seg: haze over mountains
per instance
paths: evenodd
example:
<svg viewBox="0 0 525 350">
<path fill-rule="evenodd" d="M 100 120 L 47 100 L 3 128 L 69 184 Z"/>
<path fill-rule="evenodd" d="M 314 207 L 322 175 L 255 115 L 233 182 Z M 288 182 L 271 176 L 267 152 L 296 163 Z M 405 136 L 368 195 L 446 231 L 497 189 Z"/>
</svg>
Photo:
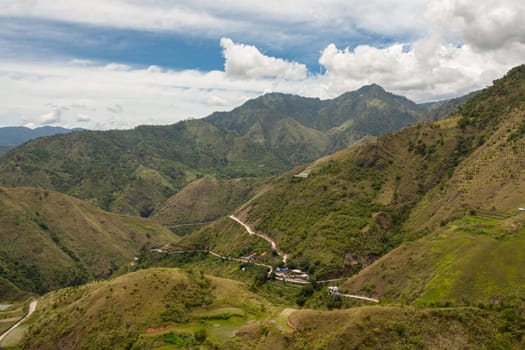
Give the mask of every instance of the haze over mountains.
<svg viewBox="0 0 525 350">
<path fill-rule="evenodd" d="M 120 267 L 119 277 L 52 292 L 41 299 L 41 309 L 36 312 L 21 348 L 47 349 L 56 344 L 71 348 L 113 348 L 154 349 L 189 347 L 248 349 L 371 348 L 451 348 L 455 347 L 517 349 L 525 347 L 525 254 L 525 184 L 525 65 L 521 65 L 479 93 L 443 103 L 419 105 L 372 85 L 327 101 L 282 94 L 266 94 L 229 112 L 215 113 L 201 120 L 191 120 L 167 126 L 143 126 L 124 131 L 88 131 L 32 140 L 0 159 L 1 185 L 2 225 L 0 265 L 0 298 L 17 298 L 109 275 Z M 299 271 L 308 277 L 300 285 L 274 279 L 277 266 Z M 378 306 L 350 299 L 349 294 L 379 299 Z M 257 236 L 229 217 L 229 213 L 256 232 Z M 85 315 L 87 321 L 80 325 L 79 315 Z M 338 284 L 338 290 L 325 288 Z"/>
<path fill-rule="evenodd" d="M 75 131 L 82 131 L 83 129 L 76 128 L 74 129 L 70 129 L 59 127 L 49 126 L 45 126 L 32 129 L 25 127 L 17 126 L 15 127 L 0 127 L 0 156 L 5 153 L 10 149 L 27 141 L 41 137 L 67 133 Z"/>
</svg>

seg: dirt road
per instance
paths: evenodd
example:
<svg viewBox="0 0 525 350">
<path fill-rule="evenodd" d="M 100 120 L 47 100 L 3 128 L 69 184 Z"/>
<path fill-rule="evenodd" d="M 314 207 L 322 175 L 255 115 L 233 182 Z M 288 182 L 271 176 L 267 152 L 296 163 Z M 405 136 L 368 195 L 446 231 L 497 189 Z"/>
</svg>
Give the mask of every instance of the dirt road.
<svg viewBox="0 0 525 350">
<path fill-rule="evenodd" d="M 35 300 L 30 303 L 28 313 L 19 321 L 1 335 L 0 336 L 0 344 L 6 336 L 12 331 L 15 329 L 21 324 L 29 317 L 30 317 L 32 313 L 36 310 L 37 302 L 36 300 Z"/>
</svg>

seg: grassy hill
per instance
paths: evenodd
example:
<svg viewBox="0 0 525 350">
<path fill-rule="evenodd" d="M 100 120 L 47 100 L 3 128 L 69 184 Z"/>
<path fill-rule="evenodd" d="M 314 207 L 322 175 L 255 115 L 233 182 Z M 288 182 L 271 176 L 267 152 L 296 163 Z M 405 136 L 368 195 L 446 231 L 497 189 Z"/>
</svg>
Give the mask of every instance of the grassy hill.
<svg viewBox="0 0 525 350">
<path fill-rule="evenodd" d="M 491 209 L 509 211 L 525 206 L 525 117 L 523 112 L 525 105 L 525 66 L 520 66 L 510 71 L 504 78 L 495 81 L 494 86 L 485 90 L 469 101 L 461 109 L 461 118 L 458 122 L 458 129 L 462 131 L 464 148 L 469 151 L 469 156 L 456 167 L 450 180 L 441 187 L 436 187 L 423 198 L 413 212 L 407 226 L 411 230 L 434 227 L 442 221 L 447 221 L 468 208 Z"/>
<path fill-rule="evenodd" d="M 450 157 L 458 147 L 457 140 L 458 130 L 454 127 L 455 123 L 448 120 L 437 124 L 424 124 L 347 149 L 325 158 L 306 168 L 297 168 L 276 180 L 271 187 L 252 199 L 239 211 L 239 215 L 259 231 L 269 235 L 276 240 L 281 250 L 290 254 L 290 263 L 321 277 L 331 277 L 359 270 L 397 245 L 404 237 L 401 227 L 409 211 L 424 193 L 448 176 L 453 168 L 455 159 Z M 299 172 L 308 172 L 307 178 L 295 177 Z"/>
<path fill-rule="evenodd" d="M 195 272 L 186 272 L 175 269 L 158 268 L 138 271 L 108 281 L 91 283 L 82 287 L 68 288 L 48 294 L 40 302 L 40 306 L 31 321 L 29 331 L 22 348 L 39 349 L 73 348 L 78 349 L 171 349 L 191 346 L 209 348 L 216 346 L 239 348 L 241 344 L 233 337 L 236 329 L 245 324 L 268 318 L 273 312 L 273 307 L 264 299 L 248 291 L 242 283 L 231 280 L 208 276 Z"/>
<path fill-rule="evenodd" d="M 174 232 L 180 235 L 190 232 L 210 222 L 232 213 L 238 207 L 250 198 L 254 196 L 258 188 L 264 185 L 270 179 L 262 178 L 245 178 L 229 180 L 222 180 L 210 177 L 205 177 L 189 184 L 182 190 L 167 200 L 162 207 L 158 209 L 152 217 L 153 220 L 163 225 L 168 227 Z"/>
<path fill-rule="evenodd" d="M 71 287 L 50 293 L 41 299 L 37 310 L 28 322 L 26 335 L 19 346 L 23 349 L 49 349 L 64 348 L 87 349 L 166 349 L 189 348 L 214 349 L 320 349 L 331 348 L 364 349 L 419 349 L 424 348 L 441 349 L 458 348 L 521 349 L 525 343 L 523 336 L 525 322 L 524 301 L 516 300 L 486 308 L 471 307 L 453 308 L 424 308 L 408 306 L 364 306 L 343 310 L 299 310 L 275 305 L 270 301 L 247 290 L 246 286 L 239 282 L 176 269 L 156 268 L 142 270 L 102 282 L 95 282 L 79 287 Z"/>
<path fill-rule="evenodd" d="M 131 263 L 140 250 L 174 241 L 175 237 L 169 230 L 150 221 L 136 217 L 127 217 L 105 212 L 82 201 L 53 191 L 31 188 L 0 188 L 0 279 L 1 283 L 0 300 L 19 294 L 20 290 L 38 293 L 70 285 L 77 285 L 93 279 L 108 276 L 122 265 Z"/>
<path fill-rule="evenodd" d="M 132 130 L 86 131 L 33 140 L 8 153 L 0 162 L 0 186 L 37 186 L 62 192 L 88 201 L 106 210 L 147 217 L 161 208 L 165 200 L 178 192 L 188 184 L 207 175 L 222 179 L 228 179 L 277 175 L 299 164 L 310 162 L 322 156 L 342 148 L 368 134 L 377 135 L 397 130 L 407 125 L 426 118 L 429 106 L 419 106 L 405 98 L 388 93 L 378 86 L 369 86 L 327 101 L 282 94 L 268 94 L 248 102 L 230 112 L 215 113 L 204 119 L 185 121 L 166 126 L 141 126 Z"/>
<path fill-rule="evenodd" d="M 303 310 L 290 313 L 288 319 L 288 329 L 284 331 L 276 327 L 256 325 L 243 327 L 238 333 L 248 349 L 403 349 L 521 349 L 525 344 L 522 334 L 525 323 L 523 303 L 509 305 L 497 311 L 491 311 L 473 308 L 425 309 L 409 307 L 389 306 L 360 307 L 347 310 L 326 311 Z"/>
<path fill-rule="evenodd" d="M 525 274 L 521 268 L 525 262 L 525 256 L 523 252 L 525 248 L 525 216 L 514 213 L 503 219 L 496 213 L 474 212 L 470 215 L 454 221 L 417 241 L 405 244 L 394 250 L 341 285 L 341 290 L 371 295 L 386 301 L 432 305 L 449 305 L 494 304 L 513 297 L 525 297 Z"/>
</svg>

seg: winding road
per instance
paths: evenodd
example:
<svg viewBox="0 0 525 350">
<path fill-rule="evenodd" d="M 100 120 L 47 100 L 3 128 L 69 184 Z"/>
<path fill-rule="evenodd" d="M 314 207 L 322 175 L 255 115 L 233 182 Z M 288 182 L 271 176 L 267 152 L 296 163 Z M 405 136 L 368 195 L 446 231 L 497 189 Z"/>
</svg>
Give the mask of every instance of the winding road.
<svg viewBox="0 0 525 350">
<path fill-rule="evenodd" d="M 237 217 L 233 215 L 227 216 L 232 220 L 243 226 L 249 235 L 255 235 L 265 240 L 270 243 L 272 247 L 282 259 L 283 263 L 286 264 L 288 255 L 279 250 L 275 241 L 266 235 L 255 232 L 252 228 Z M 182 250 L 180 251 L 173 251 L 169 252 L 172 253 L 199 252 L 204 252 L 225 260 L 229 260 L 241 262 L 247 262 L 256 265 L 265 267 L 269 269 L 268 278 L 272 278 L 273 266 L 254 262 L 239 258 L 235 258 L 230 256 L 225 256 L 210 250 Z M 337 292 L 337 295 L 344 297 L 357 299 L 379 303 L 379 300 L 364 296 L 349 294 L 344 294 Z M 301 284 L 310 284 L 311 282 L 300 279 L 288 278 L 274 276 L 275 279 L 290 283 Z M 336 278 L 334 279 L 320 280 L 316 283 L 328 283 L 343 280 L 346 278 Z M 151 251 L 158 251 L 154 249 Z"/>
<path fill-rule="evenodd" d="M 235 216 L 233 215 L 229 215 L 229 218 L 235 221 L 243 226 L 250 235 L 256 235 L 264 239 L 270 243 L 273 249 L 277 251 L 278 255 L 282 257 L 283 263 L 287 264 L 286 263 L 288 255 L 279 250 L 274 240 L 267 236 L 256 232 L 248 225 Z M 336 296 L 337 295 L 344 297 L 362 300 L 374 302 L 379 304 L 379 300 L 371 298 L 364 296 L 349 294 L 344 294 L 337 292 Z M 281 278 L 275 277 L 276 279 L 281 280 L 287 282 L 299 284 L 309 284 L 312 282 L 297 279 L 289 278 Z M 345 278 L 335 278 L 337 279 L 332 279 L 317 281 L 317 283 L 326 283 L 338 281 Z M 271 274 L 272 270 L 270 270 L 269 277 Z"/>
<path fill-rule="evenodd" d="M 1 335 L 0 336 L 0 344 L 4 339 L 8 334 L 9 334 L 21 324 L 29 317 L 30 317 L 32 313 L 36 310 L 37 303 L 36 299 L 30 303 L 28 313 L 21 319 L 15 324 Z"/>
<path fill-rule="evenodd" d="M 229 218 L 235 221 L 243 226 L 249 234 L 250 235 L 255 235 L 262 238 L 270 243 L 272 247 L 282 259 L 283 263 L 286 264 L 288 256 L 288 255 L 279 250 L 274 240 L 267 236 L 256 232 L 248 225 L 235 216 L 230 214 Z"/>
<path fill-rule="evenodd" d="M 193 249 L 195 250 L 183 250 L 166 252 L 164 253 L 173 254 L 181 254 L 191 252 L 203 252 L 214 256 L 224 260 L 228 260 L 240 262 L 244 263 L 248 263 L 264 267 L 269 269 L 268 276 L 270 278 L 273 272 L 273 267 L 270 265 L 247 261 L 243 259 L 239 258 L 235 258 L 230 256 L 225 256 L 213 251 L 209 250 L 197 249 Z M 151 250 L 157 252 L 159 251 Z"/>
</svg>

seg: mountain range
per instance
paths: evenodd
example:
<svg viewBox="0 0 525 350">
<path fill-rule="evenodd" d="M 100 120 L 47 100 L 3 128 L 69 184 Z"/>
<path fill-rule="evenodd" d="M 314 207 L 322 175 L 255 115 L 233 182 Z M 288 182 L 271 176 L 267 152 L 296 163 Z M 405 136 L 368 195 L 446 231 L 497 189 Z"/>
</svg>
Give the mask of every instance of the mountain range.
<svg viewBox="0 0 525 350">
<path fill-rule="evenodd" d="M 41 299 L 20 347 L 29 349 L 68 348 L 169 349 L 182 347 L 235 349 L 388 348 L 399 349 L 460 348 L 520 349 L 525 346 L 525 275 L 523 271 L 525 242 L 525 65 L 514 68 L 488 88 L 456 100 L 419 105 L 372 85 L 327 101 L 270 93 L 230 111 L 167 126 L 143 126 L 129 131 L 81 132 L 30 141 L 0 159 L 3 186 L 40 186 L 36 188 L 3 187 L 1 192 L 2 248 L 0 252 L 0 289 L 11 301 L 52 290 Z M 307 276 L 299 280 L 283 270 Z M 108 280 L 83 283 L 112 275 Z"/>
<path fill-rule="evenodd" d="M 85 131 L 30 141 L 8 154 L 0 164 L 1 184 L 5 186 L 37 186 L 62 192 L 87 200 L 106 210 L 127 214 L 139 214 L 146 217 L 158 210 L 166 200 L 191 182 L 208 175 L 221 179 L 228 179 L 277 175 L 297 165 L 306 163 L 344 147 L 367 135 L 380 135 L 426 119 L 442 117 L 457 101 L 418 105 L 405 98 L 387 92 L 377 85 L 370 85 L 332 100 L 323 100 L 273 93 L 249 101 L 230 112 L 215 113 L 203 119 L 186 121 L 166 126 L 141 126 L 132 130 L 110 131 Z"/>
<path fill-rule="evenodd" d="M 64 134 L 76 131 L 83 131 L 84 129 L 77 128 L 69 129 L 60 127 L 46 126 L 30 129 L 32 128 L 18 127 L 0 127 L 0 156 L 5 153 L 10 149 L 23 143 L 36 138 L 55 135 L 58 134 Z"/>
</svg>

